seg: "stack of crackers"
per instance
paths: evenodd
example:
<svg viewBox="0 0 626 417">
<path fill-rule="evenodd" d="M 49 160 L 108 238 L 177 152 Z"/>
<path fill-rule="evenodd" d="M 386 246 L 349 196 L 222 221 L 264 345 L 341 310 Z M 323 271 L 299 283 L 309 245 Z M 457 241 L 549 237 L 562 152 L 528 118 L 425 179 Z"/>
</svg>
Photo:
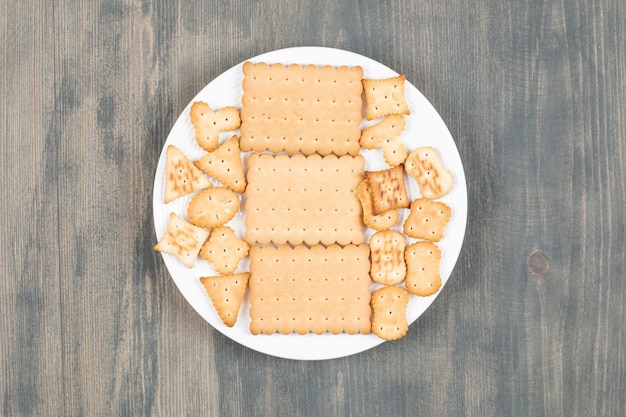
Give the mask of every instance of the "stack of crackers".
<svg viewBox="0 0 626 417">
<path fill-rule="evenodd" d="M 396 340 L 408 331 L 406 312 L 410 297 L 425 297 L 436 293 L 441 285 L 439 243 L 451 216 L 451 208 L 439 201 L 454 185 L 453 175 L 445 168 L 436 149 L 428 146 L 409 151 L 401 137 L 410 111 L 404 94 L 405 75 L 382 80 L 364 79 L 362 67 L 269 64 L 247 62 L 243 65 L 242 108 L 226 107 L 216 110 L 203 102 L 194 102 L 189 113 L 197 144 L 204 150 L 204 156 L 193 162 L 172 144 L 166 150 L 165 203 L 192 193 L 185 219 L 172 212 L 166 231 L 154 249 L 173 255 L 190 269 L 199 258 L 210 263 L 218 275 L 199 278 L 220 319 L 230 328 L 236 324 L 244 297 L 250 301 L 250 333 L 255 334 L 372 333 L 386 340 Z M 389 168 L 377 171 L 366 171 L 361 149 L 379 150 Z M 240 210 L 245 214 L 245 230 L 240 237 L 228 224 Z M 416 182 L 422 196 L 412 201 L 407 191 L 406 180 Z M 219 132 L 240 131 L 221 143 Z M 240 262 L 249 257 L 249 271 L 240 271 Z"/>
</svg>

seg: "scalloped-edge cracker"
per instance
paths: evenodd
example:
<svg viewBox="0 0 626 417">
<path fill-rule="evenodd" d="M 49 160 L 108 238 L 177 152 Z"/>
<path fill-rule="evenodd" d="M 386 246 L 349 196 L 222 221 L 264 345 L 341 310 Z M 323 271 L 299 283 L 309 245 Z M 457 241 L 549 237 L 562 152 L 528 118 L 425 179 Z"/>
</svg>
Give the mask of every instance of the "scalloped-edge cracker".
<svg viewBox="0 0 626 417">
<path fill-rule="evenodd" d="M 362 79 L 366 100 L 367 111 L 366 116 L 367 120 L 373 120 L 380 117 L 392 114 L 408 115 L 410 112 L 405 96 L 405 73 L 398 76 L 386 79 Z"/>
<path fill-rule="evenodd" d="M 274 154 L 283 150 L 291 154 L 299 152 L 309 155 L 316 153 L 323 155 L 335 154 L 339 156 L 349 154 L 355 157 L 359 152 L 360 125 L 362 120 L 362 85 L 363 69 L 358 66 L 353 67 L 343 66 L 338 67 L 294 64 L 289 65 L 245 62 L 243 68 L 241 126 L 241 148 L 244 152 L 249 151 L 261 152 L 268 150 Z"/>
<path fill-rule="evenodd" d="M 400 208 L 408 208 L 410 203 L 404 179 L 404 167 L 401 165 L 396 167 L 379 171 L 369 171 L 365 172 L 365 177 L 369 182 L 373 206 L 373 215 L 379 215 L 389 210 Z"/>
<path fill-rule="evenodd" d="M 428 296 L 434 294 L 441 288 L 442 282 L 440 274 L 441 251 L 436 245 L 430 242 L 416 242 L 405 249 L 405 258 L 407 266 L 407 274 L 405 284 L 407 291 L 418 296 Z"/>
<path fill-rule="evenodd" d="M 173 255 L 187 267 L 192 268 L 202 246 L 205 242 L 209 235 L 209 232 L 182 219 L 174 213 L 170 213 L 170 218 L 165 233 L 159 241 L 154 247 L 155 250 Z"/>
<path fill-rule="evenodd" d="M 193 103 L 190 110 L 190 116 L 191 122 L 194 127 L 196 140 L 199 146 L 208 152 L 215 150 L 218 146 L 219 142 L 219 133 L 223 131 L 228 131 L 236 129 L 240 126 L 241 122 L 239 111 L 234 107 L 230 106 L 221 108 L 220 110 L 215 111 L 205 102 L 199 101 Z"/>
<path fill-rule="evenodd" d="M 195 166 L 219 181 L 231 189 L 239 193 L 245 192 L 246 182 L 245 175 L 241 158 L 239 143 L 237 136 L 235 135 L 228 140 L 224 142 L 215 150 L 205 155 L 200 159 L 195 162 Z"/>
<path fill-rule="evenodd" d="M 235 272 L 241 260 L 248 255 L 249 248 L 247 243 L 241 239 L 237 237 L 233 229 L 227 226 L 221 226 L 214 229 L 200 251 L 200 257 L 210 262 L 214 269 L 221 274 L 231 274 Z"/>
<path fill-rule="evenodd" d="M 214 228 L 222 225 L 229 221 L 234 217 L 238 210 L 240 205 L 240 201 L 238 195 L 233 191 L 225 187 L 212 187 L 200 192 L 192 198 L 187 207 L 187 216 L 194 225 L 206 228 Z"/>
<path fill-rule="evenodd" d="M 250 276 L 249 272 L 221 276 L 201 277 L 200 280 L 206 291 L 218 315 L 224 324 L 229 327 L 233 327 L 237 320 Z"/>
<path fill-rule="evenodd" d="M 166 151 L 165 186 L 164 199 L 165 205 L 175 199 L 212 186 L 210 180 L 189 160 L 187 156 L 174 145 L 169 145 Z"/>
<path fill-rule="evenodd" d="M 363 130 L 360 140 L 361 146 L 366 149 L 381 149 L 386 163 L 392 166 L 397 166 L 403 163 L 409 154 L 407 149 L 400 139 L 400 137 L 406 125 L 406 121 L 403 115 L 389 115 L 384 118 L 377 124 L 370 126 Z"/>
<path fill-rule="evenodd" d="M 336 245 L 325 247 L 321 245 L 305 246 L 251 246 L 250 251 L 250 290 L 249 294 L 251 323 L 250 330 L 252 334 L 290 334 L 294 332 L 301 335 L 311 332 L 316 334 L 329 333 L 366 334 L 371 331 L 371 323 L 369 261 L 369 248 L 367 244 L 354 245 L 350 244 L 343 247 Z"/>
<path fill-rule="evenodd" d="M 443 238 L 445 228 L 451 217 L 451 208 L 444 203 L 432 201 L 424 198 L 418 198 L 411 203 L 410 212 L 404 223 L 403 228 L 404 233 L 408 236 L 414 238 L 427 240 L 433 242 L 437 242 Z"/>
<path fill-rule="evenodd" d="M 393 285 L 398 284 L 404 280 L 406 275 L 407 270 L 405 262 L 405 256 L 406 240 L 404 235 L 394 230 L 386 230 L 374 233 L 369 239 L 371 265 L 370 266 L 370 276 L 373 281 L 385 285 Z"/>
<path fill-rule="evenodd" d="M 439 153 L 433 148 L 429 146 L 418 148 L 412 151 L 407 158 L 405 162 L 405 169 L 408 174 L 415 179 L 418 184 L 421 193 L 423 197 L 431 200 L 438 199 L 445 195 L 452 189 L 454 182 L 454 177 L 445 167 L 442 162 Z"/>
<path fill-rule="evenodd" d="M 405 289 L 395 286 L 386 286 L 377 290 L 372 293 L 371 304 L 373 309 L 372 332 L 382 339 L 389 341 L 396 340 L 406 335 L 409 325 L 406 317 L 409 298 L 409 294 Z"/>
</svg>

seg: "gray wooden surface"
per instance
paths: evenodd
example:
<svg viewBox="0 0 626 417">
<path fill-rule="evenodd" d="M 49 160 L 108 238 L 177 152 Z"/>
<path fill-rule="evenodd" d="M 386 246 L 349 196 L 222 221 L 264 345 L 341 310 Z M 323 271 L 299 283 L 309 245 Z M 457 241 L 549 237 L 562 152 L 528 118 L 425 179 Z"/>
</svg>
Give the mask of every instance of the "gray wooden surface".
<svg viewBox="0 0 626 417">
<path fill-rule="evenodd" d="M 0 4 L 0 415 L 323 416 L 623 416 L 626 405 L 626 287 L 624 276 L 626 229 L 626 4 L 621 0 L 348 1 L 340 2 L 250 1 L 7 1 Z M 161 147 L 176 118 L 195 94 L 218 74 L 247 58 L 277 48 L 307 45 L 331 46 L 363 54 L 402 72 L 437 107 L 456 141 L 465 166 L 469 196 L 469 218 L 464 246 L 450 281 L 434 304 L 411 328 L 406 338 L 348 358 L 318 362 L 300 362 L 272 358 L 238 345 L 211 328 L 185 301 L 169 276 L 160 255 L 152 250 L 155 240 L 151 204 L 153 177 Z"/>
</svg>

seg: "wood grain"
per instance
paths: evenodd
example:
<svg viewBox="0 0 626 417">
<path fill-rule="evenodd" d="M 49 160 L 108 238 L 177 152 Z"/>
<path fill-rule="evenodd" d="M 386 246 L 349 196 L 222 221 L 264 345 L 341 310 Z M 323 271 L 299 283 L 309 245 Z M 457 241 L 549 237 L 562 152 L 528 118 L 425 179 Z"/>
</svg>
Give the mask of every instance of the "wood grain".
<svg viewBox="0 0 626 417">
<path fill-rule="evenodd" d="M 372 1 L 318 2 L 265 1 L 195 2 L 150 0 L 83 2 L 69 0 L 46 2 L 3 2 L 0 6 L 0 253 L 0 415 L 114 415 L 343 416 L 412 415 L 469 416 L 622 416 L 626 400 L 626 286 L 624 279 L 626 227 L 626 94 L 625 3 L 620 0 L 382 2 Z M 156 252 L 151 205 L 153 178 L 160 150 L 173 123 L 192 97 L 221 72 L 249 57 L 278 48 L 307 45 L 331 46 L 366 55 L 403 73 L 439 109 L 459 148 L 468 181 L 469 218 L 463 250 L 449 283 L 432 307 L 411 327 L 406 338 L 351 357 L 321 362 L 286 361 L 254 352 L 222 336 L 199 317 L 179 293 Z"/>
</svg>

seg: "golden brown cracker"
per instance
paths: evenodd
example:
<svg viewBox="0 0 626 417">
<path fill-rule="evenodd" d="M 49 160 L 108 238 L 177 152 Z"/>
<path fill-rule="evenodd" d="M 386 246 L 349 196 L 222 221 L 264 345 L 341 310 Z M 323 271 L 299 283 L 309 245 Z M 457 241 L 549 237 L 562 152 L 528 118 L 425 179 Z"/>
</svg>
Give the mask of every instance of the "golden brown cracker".
<svg viewBox="0 0 626 417">
<path fill-rule="evenodd" d="M 365 129 L 361 134 L 360 143 L 363 148 L 368 149 L 372 149 L 381 148 L 385 162 L 391 166 L 397 166 L 403 163 L 407 157 L 408 151 L 406 147 L 399 138 L 406 125 L 406 121 L 403 115 L 390 115 L 383 118 L 380 122 Z"/>
<path fill-rule="evenodd" d="M 359 155 L 355 157 L 346 155 L 341 157 L 330 155 L 323 157 L 318 155 L 306 156 L 300 154 L 290 157 L 286 155 L 252 154 L 248 157 L 247 185 L 245 205 L 246 241 L 250 243 L 300 244 L 304 242 L 310 245 L 320 243 L 327 245 L 335 242 L 343 245 L 351 243 L 363 243 L 364 231 L 361 205 L 357 197 L 356 188 L 363 178 L 364 158 Z"/>
<path fill-rule="evenodd" d="M 404 223 L 403 229 L 405 234 L 410 237 L 427 240 L 433 242 L 438 242 L 444 235 L 445 228 L 451 217 L 451 208 L 444 203 L 431 201 L 424 198 L 419 198 L 411 203 L 410 212 Z"/>
<path fill-rule="evenodd" d="M 246 181 L 240 151 L 239 142 L 237 136 L 233 136 L 223 143 L 215 150 L 207 154 L 195 162 L 195 166 L 199 168 L 225 185 L 236 192 L 242 193 L 245 191 Z"/>
<path fill-rule="evenodd" d="M 223 323 L 229 327 L 233 327 L 237 320 L 249 279 L 250 273 L 243 273 L 223 276 L 201 277 L 200 280 L 204 287 L 215 309 Z"/>
<path fill-rule="evenodd" d="M 441 288 L 442 282 L 440 274 L 441 251 L 436 245 L 430 242 L 417 242 L 406 248 L 405 254 L 405 258 L 407 266 L 407 273 L 405 285 L 407 290 L 411 293 L 420 296 L 428 296 L 434 294 Z"/>
<path fill-rule="evenodd" d="M 267 150 L 277 153 L 283 150 L 292 154 L 300 151 L 308 155 L 316 153 L 327 155 L 333 153 L 337 155 L 358 155 L 360 148 L 359 144 L 362 100 L 362 68 L 342 66 L 337 68 L 329 66 L 318 67 L 314 65 L 303 66 L 246 62 L 243 66 L 244 77 L 243 82 L 241 137 L 241 150 L 261 152 Z"/>
<path fill-rule="evenodd" d="M 441 160 L 439 153 L 433 148 L 431 146 L 418 148 L 411 152 L 405 162 L 405 169 L 408 174 L 415 179 L 418 184 L 423 197 L 431 200 L 440 198 L 447 194 L 453 186 L 454 182 L 454 177 L 444 166 Z"/>
<path fill-rule="evenodd" d="M 187 222 L 179 217 L 175 213 L 171 213 L 170 218 L 165 233 L 159 241 L 154 247 L 155 250 L 173 255 L 187 267 L 192 268 L 202 246 L 208 237 L 209 232 L 201 228 Z"/>
<path fill-rule="evenodd" d="M 294 332 L 301 334 L 312 332 L 318 334 L 329 332 L 333 334 L 344 332 L 350 334 L 370 332 L 370 307 L 369 248 L 367 244 L 342 246 L 334 245 L 327 246 L 315 245 L 310 248 L 302 245 L 292 248 L 288 246 L 251 246 L 250 251 L 250 288 L 249 299 L 251 304 L 250 313 L 251 321 L 250 330 L 252 334 L 272 334 L 277 332 L 287 334 Z"/>
<path fill-rule="evenodd" d="M 357 187 L 357 195 L 361 203 L 363 212 L 363 220 L 366 226 L 375 230 L 385 230 L 390 228 L 398 222 L 399 218 L 399 214 L 397 210 L 393 209 L 385 212 L 379 215 L 373 215 L 373 205 L 369 183 L 367 180 L 363 180 Z"/>
<path fill-rule="evenodd" d="M 239 198 L 235 192 L 225 187 L 213 187 L 200 192 L 192 198 L 187 207 L 187 214 L 190 222 L 198 226 L 208 228 L 212 228 L 220 226 L 231 220 L 238 211 L 240 203 Z"/>
<path fill-rule="evenodd" d="M 212 186 L 210 180 L 188 159 L 186 155 L 173 145 L 168 145 L 166 152 L 165 185 L 164 202 L 166 204 L 177 198 Z"/>
<path fill-rule="evenodd" d="M 408 115 L 410 112 L 405 96 L 405 73 L 396 77 L 385 79 L 365 79 L 362 81 L 366 99 L 367 112 L 366 116 L 367 120 L 373 120 L 380 117 L 392 114 Z"/>
<path fill-rule="evenodd" d="M 374 215 L 378 215 L 387 211 L 399 208 L 409 208 L 410 202 L 405 185 L 404 176 L 404 169 L 402 165 L 396 167 L 379 171 L 369 171 L 364 174 L 369 183 L 370 187 L 373 206 L 373 211 Z"/>
<path fill-rule="evenodd" d="M 406 241 L 404 235 L 396 231 L 390 230 L 375 232 L 369 240 L 371 265 L 370 268 L 370 277 L 375 282 L 386 285 L 394 285 L 404 281 L 406 274 L 406 266 L 404 257 L 405 253 Z"/>
<path fill-rule="evenodd" d="M 199 146 L 208 152 L 212 151 L 218 147 L 219 139 L 219 133 L 222 131 L 228 131 L 236 129 L 240 126 L 241 121 L 239 112 L 236 108 L 231 106 L 222 108 L 217 111 L 212 110 L 207 103 L 201 101 L 193 103 L 190 112 L 190 116 L 191 122 L 194 127 L 196 140 Z"/>
<path fill-rule="evenodd" d="M 233 229 L 227 226 L 220 226 L 212 230 L 209 238 L 200 251 L 200 257 L 210 262 L 216 271 L 221 274 L 231 274 L 235 272 L 241 260 L 248 255 L 248 244 L 244 241 L 238 238 Z"/>
<path fill-rule="evenodd" d="M 372 330 L 374 334 L 383 339 L 390 341 L 398 339 L 404 336 L 408 330 L 408 322 L 406 316 L 407 308 L 409 300 L 409 294 L 402 288 L 395 286 L 385 286 L 373 292 L 371 300 L 373 311 Z"/>
</svg>

